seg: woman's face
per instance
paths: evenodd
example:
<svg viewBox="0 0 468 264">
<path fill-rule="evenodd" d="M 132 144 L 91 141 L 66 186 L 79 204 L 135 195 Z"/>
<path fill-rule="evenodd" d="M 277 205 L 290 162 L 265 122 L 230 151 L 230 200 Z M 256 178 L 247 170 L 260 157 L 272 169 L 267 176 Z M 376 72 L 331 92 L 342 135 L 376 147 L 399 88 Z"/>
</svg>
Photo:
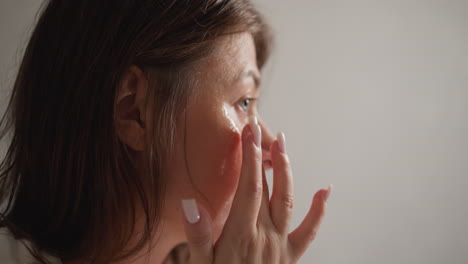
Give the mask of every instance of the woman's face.
<svg viewBox="0 0 468 264">
<path fill-rule="evenodd" d="M 195 88 L 189 98 L 186 110 L 178 118 L 178 128 L 176 154 L 170 165 L 170 170 L 167 200 L 170 208 L 180 208 L 180 199 L 194 198 L 209 211 L 213 220 L 213 230 L 217 238 L 228 215 L 233 197 L 235 193 L 240 172 L 242 156 L 241 147 L 241 129 L 247 124 L 249 115 L 256 115 L 262 128 L 262 143 L 264 151 L 264 162 L 265 168 L 269 168 L 270 164 L 269 148 L 274 139 L 258 115 L 257 110 L 257 101 L 260 95 L 259 79 L 260 73 L 256 63 L 256 54 L 252 35 L 247 33 L 226 36 L 219 40 L 218 49 L 211 55 L 197 64 L 194 74 L 196 79 Z M 180 214 L 180 209 L 173 214 Z"/>
</svg>

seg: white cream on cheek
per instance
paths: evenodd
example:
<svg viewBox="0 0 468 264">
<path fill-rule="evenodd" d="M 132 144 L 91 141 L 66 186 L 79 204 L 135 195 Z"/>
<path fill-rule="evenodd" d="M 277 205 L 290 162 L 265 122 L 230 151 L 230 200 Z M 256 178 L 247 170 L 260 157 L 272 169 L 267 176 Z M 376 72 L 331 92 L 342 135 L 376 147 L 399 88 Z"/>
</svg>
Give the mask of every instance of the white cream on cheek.
<svg viewBox="0 0 468 264">
<path fill-rule="evenodd" d="M 234 132 L 240 134 L 241 132 L 241 131 L 232 116 L 234 115 L 229 112 L 233 112 L 233 110 L 228 110 L 228 108 L 232 108 L 226 105 L 228 104 L 223 104 L 222 109 L 224 116 L 228 121 L 230 125 L 230 129 Z"/>
<path fill-rule="evenodd" d="M 225 102 L 222 106 L 222 110 L 223 116 L 227 121 L 229 124 L 229 130 L 232 132 L 240 135 L 241 133 L 241 131 L 238 126 L 236 122 L 233 118 L 231 113 L 229 113 L 233 111 L 229 111 L 228 108 L 230 108 Z M 222 175 L 225 175 L 226 171 L 226 164 L 227 160 L 225 159 L 224 159 L 221 167 Z"/>
<path fill-rule="evenodd" d="M 225 127 L 225 132 L 224 136 L 228 143 L 227 144 L 226 154 L 223 158 L 221 166 L 221 177 L 225 178 L 222 182 L 226 183 L 223 187 L 226 191 L 224 194 L 230 193 L 222 199 L 217 199 L 222 201 L 219 205 L 217 212 L 214 219 L 213 218 L 215 238 L 218 238 L 225 222 L 229 215 L 230 210 L 235 191 L 232 187 L 235 187 L 235 183 L 237 182 L 240 171 L 240 147 L 238 139 L 240 139 L 241 129 L 241 122 L 240 122 L 236 112 L 235 107 L 228 103 L 222 103 L 221 109 L 222 115 L 220 115 L 223 121 L 218 124 Z M 230 188 L 227 188 L 229 184 Z"/>
</svg>

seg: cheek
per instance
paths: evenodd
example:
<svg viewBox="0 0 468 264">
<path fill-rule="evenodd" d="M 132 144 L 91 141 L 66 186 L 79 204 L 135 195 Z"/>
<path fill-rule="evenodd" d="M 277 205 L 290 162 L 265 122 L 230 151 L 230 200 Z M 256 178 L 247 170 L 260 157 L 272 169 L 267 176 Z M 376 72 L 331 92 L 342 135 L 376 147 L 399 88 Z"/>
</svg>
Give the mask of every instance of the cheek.
<svg viewBox="0 0 468 264">
<path fill-rule="evenodd" d="M 219 237 L 225 223 L 229 215 L 233 199 L 236 192 L 242 164 L 242 153 L 241 138 L 240 134 L 230 131 L 229 142 L 226 149 L 224 158 L 221 162 L 220 172 L 217 177 L 211 179 L 213 184 L 207 189 L 207 194 L 210 198 L 208 199 L 213 209 L 211 213 L 213 226 L 213 231 L 215 239 Z"/>
<path fill-rule="evenodd" d="M 209 143 L 200 148 L 198 163 L 194 165 L 196 169 L 192 175 L 192 179 L 201 195 L 205 198 L 211 211 L 213 217 L 219 217 L 224 214 L 229 210 L 231 202 L 237 186 L 241 165 L 241 144 L 240 135 L 232 131 L 226 131 L 216 137 L 212 137 Z"/>
<path fill-rule="evenodd" d="M 233 197 L 236 191 L 242 160 L 242 155 L 241 136 L 238 130 L 233 129 L 231 120 L 222 112 L 218 115 L 204 115 L 199 118 L 193 118 L 192 129 L 188 125 L 187 145 L 186 149 L 187 153 L 187 162 L 191 183 L 198 200 L 209 210 L 213 220 L 215 234 L 220 231 L 229 213 Z"/>
<path fill-rule="evenodd" d="M 208 175 L 202 191 L 207 200 L 208 206 L 210 208 L 213 226 L 213 231 L 215 239 L 218 238 L 229 215 L 232 203 L 237 187 L 242 163 L 241 138 L 239 134 L 232 131 L 231 130 L 226 138 L 228 142 L 222 150 L 216 164 L 212 163 L 213 174 Z"/>
<path fill-rule="evenodd" d="M 233 197 L 237 188 L 238 181 L 240 174 L 242 156 L 241 155 L 241 146 L 240 135 L 232 132 L 230 132 L 226 139 L 227 143 L 223 149 L 220 149 L 221 152 L 218 158 L 216 159 L 217 163 L 212 163 L 212 168 L 214 173 L 210 175 L 210 179 L 207 180 L 206 188 L 204 190 L 209 202 L 213 208 L 214 217 L 219 217 L 224 218 L 229 212 Z"/>
</svg>

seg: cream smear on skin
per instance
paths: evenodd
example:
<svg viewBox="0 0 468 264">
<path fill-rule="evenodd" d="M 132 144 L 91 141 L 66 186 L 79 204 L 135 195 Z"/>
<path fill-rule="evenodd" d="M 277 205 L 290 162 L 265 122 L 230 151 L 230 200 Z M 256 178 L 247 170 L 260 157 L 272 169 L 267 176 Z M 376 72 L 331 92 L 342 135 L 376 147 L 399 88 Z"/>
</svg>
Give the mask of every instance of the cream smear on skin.
<svg viewBox="0 0 468 264">
<path fill-rule="evenodd" d="M 223 113 L 225 117 L 229 122 L 230 124 L 230 128 L 232 131 L 237 133 L 240 134 L 240 130 L 236 123 L 232 118 L 227 109 L 226 104 L 224 104 L 222 108 Z"/>
</svg>

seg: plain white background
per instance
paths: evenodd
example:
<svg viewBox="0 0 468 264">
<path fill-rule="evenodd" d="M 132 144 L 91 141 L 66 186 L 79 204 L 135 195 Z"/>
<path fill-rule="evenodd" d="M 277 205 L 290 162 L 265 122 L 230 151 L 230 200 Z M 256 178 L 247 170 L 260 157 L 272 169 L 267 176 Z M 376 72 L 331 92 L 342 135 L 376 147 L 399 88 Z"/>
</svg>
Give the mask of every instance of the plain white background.
<svg viewBox="0 0 468 264">
<path fill-rule="evenodd" d="M 261 108 L 263 117 L 274 131 L 284 131 L 295 175 L 296 206 L 293 225 L 297 225 L 308 209 L 314 192 L 330 183 L 335 187 L 329 201 L 328 212 L 317 239 L 299 263 L 342 264 L 389 264 L 402 263 L 439 264 L 468 264 L 468 1 L 464 0 L 306 0 L 289 1 L 279 0 L 255 0 L 274 28 L 276 35 L 275 53 L 264 74 Z M 22 53 L 22 49 L 32 27 L 39 0 L 0 0 L 0 111 L 3 110 Z"/>
</svg>

